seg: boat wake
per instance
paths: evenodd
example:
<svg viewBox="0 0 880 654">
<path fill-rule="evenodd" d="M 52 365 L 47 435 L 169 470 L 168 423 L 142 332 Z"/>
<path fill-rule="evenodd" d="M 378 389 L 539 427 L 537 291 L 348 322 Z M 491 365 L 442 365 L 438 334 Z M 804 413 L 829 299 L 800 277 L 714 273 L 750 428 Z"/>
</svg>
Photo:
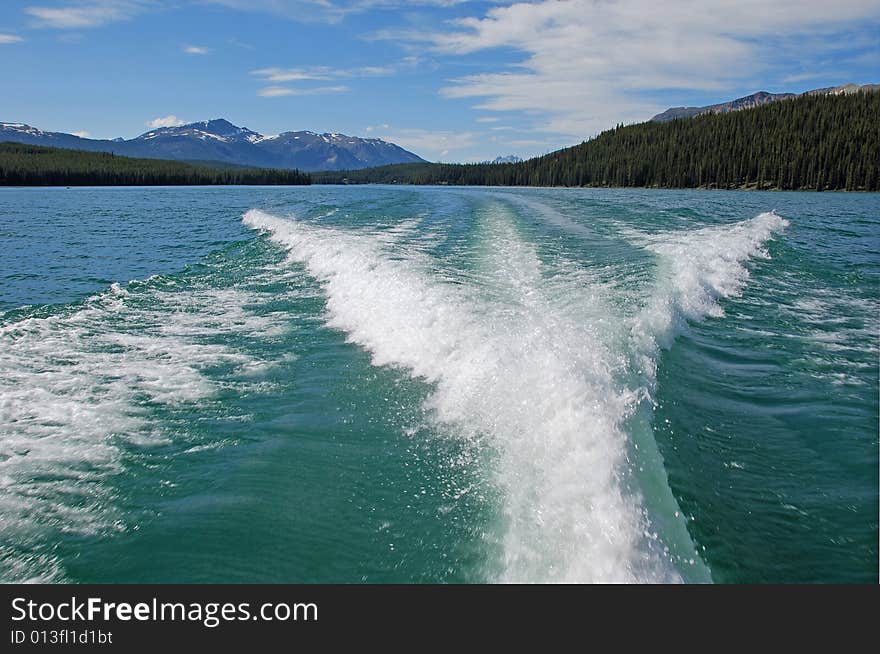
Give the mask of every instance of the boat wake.
<svg viewBox="0 0 880 654">
<path fill-rule="evenodd" d="M 219 388 L 207 371 L 222 369 L 229 383 L 242 389 L 269 363 L 222 342 L 224 335 L 266 339 L 286 327 L 284 315 L 258 315 L 249 308 L 261 301 L 259 295 L 243 290 L 154 279 L 129 285 L 129 291 L 115 284 L 109 290 L 47 315 L 44 308 L 0 326 L 0 478 L 0 579 L 7 582 L 62 581 L 65 573 L 52 551 L 59 534 L 94 535 L 126 530 L 125 520 L 116 507 L 113 477 L 127 471 L 126 456 L 168 444 L 175 436 L 153 418 L 157 408 L 167 412 L 209 403 Z"/>
<path fill-rule="evenodd" d="M 639 424 L 648 429 L 659 354 L 686 321 L 723 315 L 719 300 L 739 293 L 748 279 L 748 260 L 766 255 L 764 244 L 787 223 L 772 212 L 734 225 L 656 235 L 629 234 L 630 239 L 656 256 L 655 287 L 643 307 L 631 317 L 617 315 L 608 286 L 588 284 L 589 272 L 570 262 L 565 265 L 542 263 L 537 246 L 521 237 L 510 209 L 495 201 L 477 211 L 481 240 L 474 283 L 453 283 L 438 274 L 433 258 L 370 232 L 327 227 L 253 209 L 243 216 L 245 225 L 265 232 L 288 251 L 289 260 L 321 283 L 326 297 L 326 324 L 371 354 L 375 366 L 391 366 L 434 385 L 424 408 L 435 424 L 475 443 L 485 443 L 493 453 L 491 476 L 500 493 L 498 539 L 503 558 L 486 576 L 497 581 L 606 582 L 710 581 L 709 571 L 697 555 L 665 477 L 661 459 L 652 438 L 633 433 Z"/>
</svg>

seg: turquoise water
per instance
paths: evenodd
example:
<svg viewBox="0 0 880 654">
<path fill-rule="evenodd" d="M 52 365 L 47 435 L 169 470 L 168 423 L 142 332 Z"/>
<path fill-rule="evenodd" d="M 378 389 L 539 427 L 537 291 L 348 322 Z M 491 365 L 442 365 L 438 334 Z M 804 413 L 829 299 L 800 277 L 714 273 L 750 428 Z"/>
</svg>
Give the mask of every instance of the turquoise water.
<svg viewBox="0 0 880 654">
<path fill-rule="evenodd" d="M 557 581 L 876 582 L 878 573 L 878 335 L 880 331 L 880 199 L 878 195 L 618 190 L 354 187 L 240 188 L 0 189 L 0 579 L 84 582 L 440 582 Z"/>
</svg>

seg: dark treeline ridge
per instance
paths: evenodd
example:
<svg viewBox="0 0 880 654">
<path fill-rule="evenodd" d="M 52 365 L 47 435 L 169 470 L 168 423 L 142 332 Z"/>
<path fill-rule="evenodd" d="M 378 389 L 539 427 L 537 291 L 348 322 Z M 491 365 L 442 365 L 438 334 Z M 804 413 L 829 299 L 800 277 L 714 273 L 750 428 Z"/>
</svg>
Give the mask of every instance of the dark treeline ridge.
<svg viewBox="0 0 880 654">
<path fill-rule="evenodd" d="M 463 185 L 598 186 L 629 187 L 880 191 L 880 92 L 863 92 L 850 95 L 804 96 L 741 111 L 679 119 L 667 123 L 652 122 L 616 127 L 578 145 L 515 164 L 405 164 L 350 171 L 312 173 L 313 183 L 391 183 Z"/>
<path fill-rule="evenodd" d="M 254 184 L 277 185 L 310 185 L 310 176 L 297 170 L 285 170 L 225 167 L 155 159 L 129 158 L 112 154 L 10 143 L 0 143 L 0 186 L 111 186 L 196 185 L 231 185 Z"/>
</svg>

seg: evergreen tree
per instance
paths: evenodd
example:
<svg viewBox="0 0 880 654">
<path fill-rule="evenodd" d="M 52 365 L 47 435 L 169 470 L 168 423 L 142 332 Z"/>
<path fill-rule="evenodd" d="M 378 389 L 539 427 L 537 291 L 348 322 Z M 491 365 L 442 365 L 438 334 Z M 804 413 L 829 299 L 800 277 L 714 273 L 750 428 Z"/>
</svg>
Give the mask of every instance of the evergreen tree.
<svg viewBox="0 0 880 654">
<path fill-rule="evenodd" d="M 740 111 L 624 126 L 617 126 L 584 143 L 519 163 L 489 164 L 403 164 L 352 171 L 315 173 L 311 178 L 317 183 L 385 183 L 532 186 L 625 186 L 675 188 L 745 188 L 879 191 L 880 179 L 880 92 L 862 92 L 849 95 L 802 96 Z"/>
<path fill-rule="evenodd" d="M 297 170 L 280 170 L 214 166 L 154 159 L 140 159 L 124 157 L 108 153 L 91 152 L 12 143 L 0 143 L 0 186 L 26 186 L 189 185 L 239 185 L 243 184 L 276 185 L 301 185 L 310 183 L 310 176 Z"/>
</svg>

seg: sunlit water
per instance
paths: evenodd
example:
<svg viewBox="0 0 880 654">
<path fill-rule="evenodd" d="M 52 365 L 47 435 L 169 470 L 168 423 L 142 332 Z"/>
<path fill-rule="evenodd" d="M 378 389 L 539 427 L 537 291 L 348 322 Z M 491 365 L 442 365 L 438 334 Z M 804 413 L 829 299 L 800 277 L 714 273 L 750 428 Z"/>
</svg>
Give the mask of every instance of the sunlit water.
<svg viewBox="0 0 880 654">
<path fill-rule="evenodd" d="M 878 331 L 880 327 L 880 199 L 877 195 L 615 190 L 312 187 L 306 188 L 2 189 L 0 201 L 0 579 L 100 582 L 876 581 L 878 569 Z"/>
</svg>

